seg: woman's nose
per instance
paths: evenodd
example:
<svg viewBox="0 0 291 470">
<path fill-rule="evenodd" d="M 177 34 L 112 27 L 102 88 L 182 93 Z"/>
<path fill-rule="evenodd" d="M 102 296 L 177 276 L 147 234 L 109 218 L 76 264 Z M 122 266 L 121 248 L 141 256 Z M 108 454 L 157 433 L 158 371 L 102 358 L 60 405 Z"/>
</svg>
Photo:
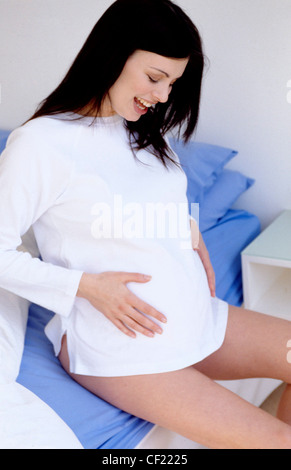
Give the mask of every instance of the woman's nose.
<svg viewBox="0 0 291 470">
<path fill-rule="evenodd" d="M 166 86 L 162 86 L 154 90 L 153 95 L 155 99 L 156 100 L 162 103 L 166 103 L 168 100 L 169 95 L 171 90 L 171 87 Z"/>
</svg>

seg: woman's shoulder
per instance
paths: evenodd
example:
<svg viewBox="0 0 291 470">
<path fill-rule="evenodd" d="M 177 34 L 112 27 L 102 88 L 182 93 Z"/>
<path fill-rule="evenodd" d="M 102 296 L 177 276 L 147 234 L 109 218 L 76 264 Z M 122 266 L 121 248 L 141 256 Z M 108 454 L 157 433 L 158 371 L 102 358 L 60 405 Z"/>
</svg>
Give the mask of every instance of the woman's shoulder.
<svg viewBox="0 0 291 470">
<path fill-rule="evenodd" d="M 32 119 L 28 121 L 24 124 L 16 129 L 16 133 L 24 138 L 25 137 L 35 140 L 35 141 L 43 139 L 47 142 L 48 145 L 55 143 L 59 140 L 63 141 L 68 137 L 69 133 L 71 137 L 71 135 L 76 133 L 76 128 L 72 129 L 69 121 L 62 117 L 64 115 L 58 115 L 54 116 L 43 116 Z"/>
<path fill-rule="evenodd" d="M 6 148 L 11 148 L 25 150 L 30 150 L 32 153 L 34 150 L 41 151 L 43 155 L 47 153 L 67 153 L 63 151 L 72 147 L 77 139 L 78 133 L 75 128 L 73 129 L 69 122 L 58 117 L 41 116 L 30 120 L 12 131 L 8 138 Z"/>
<path fill-rule="evenodd" d="M 30 165 L 54 166 L 70 168 L 74 163 L 75 154 L 72 150 L 75 144 L 77 136 L 76 132 L 71 130 L 67 123 L 62 120 L 43 116 L 29 121 L 13 130 L 10 134 L 7 141 L 5 150 L 1 156 L 2 161 L 10 162 L 15 165 L 19 165 L 25 162 Z"/>
</svg>

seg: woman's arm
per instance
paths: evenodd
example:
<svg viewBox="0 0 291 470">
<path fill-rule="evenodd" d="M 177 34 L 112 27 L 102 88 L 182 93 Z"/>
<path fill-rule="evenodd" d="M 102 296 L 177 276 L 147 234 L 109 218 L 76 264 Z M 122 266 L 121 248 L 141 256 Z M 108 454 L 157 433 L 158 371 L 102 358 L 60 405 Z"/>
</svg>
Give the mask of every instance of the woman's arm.
<svg viewBox="0 0 291 470">
<path fill-rule="evenodd" d="M 40 132 L 22 127 L 11 133 L 7 146 L 0 158 L 0 287 L 40 305 L 61 315 L 66 316 L 70 314 L 75 298 L 82 273 L 81 271 L 73 270 L 47 263 L 33 257 L 28 253 L 19 252 L 17 248 L 21 243 L 21 237 L 36 220 L 55 202 L 65 189 L 68 184 L 70 174 L 70 167 L 60 159 L 54 148 L 48 145 L 49 139 L 41 128 Z"/>
</svg>

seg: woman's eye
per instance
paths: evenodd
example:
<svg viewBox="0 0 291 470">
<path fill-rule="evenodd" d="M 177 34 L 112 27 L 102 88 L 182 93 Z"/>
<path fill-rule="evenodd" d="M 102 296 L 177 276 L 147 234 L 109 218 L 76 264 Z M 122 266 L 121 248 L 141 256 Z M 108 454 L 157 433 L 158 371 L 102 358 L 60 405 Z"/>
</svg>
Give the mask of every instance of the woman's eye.
<svg viewBox="0 0 291 470">
<path fill-rule="evenodd" d="M 159 81 L 152 78 L 152 77 L 148 75 L 148 77 L 150 81 L 150 82 L 155 83 L 157 83 Z"/>
</svg>

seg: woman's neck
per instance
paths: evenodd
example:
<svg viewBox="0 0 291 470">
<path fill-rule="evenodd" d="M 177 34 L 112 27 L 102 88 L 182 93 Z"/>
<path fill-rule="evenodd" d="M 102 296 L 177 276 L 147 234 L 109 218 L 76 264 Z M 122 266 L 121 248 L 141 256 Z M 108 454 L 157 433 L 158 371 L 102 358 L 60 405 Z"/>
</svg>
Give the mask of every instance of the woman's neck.
<svg viewBox="0 0 291 470">
<path fill-rule="evenodd" d="M 97 114 L 97 117 L 108 117 L 113 116 L 117 114 L 113 109 L 111 105 L 110 101 L 108 97 L 106 97 L 102 104 L 100 109 Z M 96 110 L 94 110 L 94 106 L 89 103 L 89 104 L 84 107 L 78 113 L 82 115 L 92 117 L 96 117 Z"/>
</svg>

